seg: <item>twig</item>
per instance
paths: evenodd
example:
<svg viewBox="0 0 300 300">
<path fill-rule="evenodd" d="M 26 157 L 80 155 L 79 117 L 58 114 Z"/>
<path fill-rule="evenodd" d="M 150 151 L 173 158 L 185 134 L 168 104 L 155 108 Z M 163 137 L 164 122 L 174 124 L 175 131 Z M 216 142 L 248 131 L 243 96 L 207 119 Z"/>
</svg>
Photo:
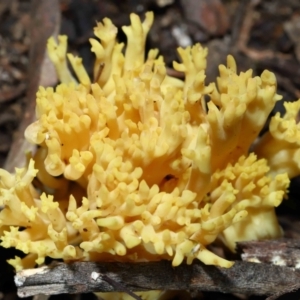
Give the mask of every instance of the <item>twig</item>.
<svg viewBox="0 0 300 300">
<path fill-rule="evenodd" d="M 25 152 L 34 149 L 24 138 L 24 132 L 27 126 L 34 121 L 35 116 L 36 94 L 39 85 L 48 86 L 57 82 L 49 82 L 50 80 L 49 72 L 47 72 L 47 83 L 43 82 L 43 67 L 47 61 L 45 58 L 45 52 L 47 39 L 52 35 L 59 30 L 60 19 L 59 2 L 58 0 L 31 0 L 31 39 L 30 56 L 28 72 L 28 85 L 26 101 L 26 106 L 24 111 L 23 118 L 19 126 L 18 133 L 17 131 L 4 167 L 8 171 L 13 172 L 15 167 L 24 167 L 26 160 Z"/>
<path fill-rule="evenodd" d="M 250 33 L 253 23 L 253 19 L 255 8 L 262 0 L 244 0 L 240 1 L 233 24 L 232 33 L 231 46 L 230 44 L 231 51 L 229 52 L 233 53 L 240 52 L 244 54 L 248 57 L 255 61 L 262 61 L 267 59 L 280 58 L 278 59 L 288 58 L 290 55 L 279 53 L 275 53 L 271 50 L 258 50 L 248 47 L 248 43 L 250 38 Z"/>
<path fill-rule="evenodd" d="M 283 239 L 267 241 L 260 241 L 242 242 L 238 244 L 238 250 L 242 251 L 241 256 L 243 261 L 271 264 L 281 266 L 286 266 L 295 269 L 299 270 L 300 266 L 300 240 L 296 239 L 287 239 L 283 238 Z M 294 285 L 292 284 L 284 288 L 280 291 L 267 298 L 266 300 L 274 300 L 278 298 L 283 295 L 293 292 L 300 287 L 299 283 L 295 283 Z"/>
<path fill-rule="evenodd" d="M 284 266 L 295 268 L 300 270 L 300 240 L 294 239 L 280 239 L 278 240 L 260 241 L 242 242 L 238 244 L 238 250 L 242 251 L 241 256 L 243 261 L 262 263 Z"/>
<path fill-rule="evenodd" d="M 285 290 L 299 288 L 300 272 L 287 267 L 237 261 L 232 268 L 226 269 L 213 266 L 206 266 L 199 262 L 195 262 L 190 266 L 183 264 L 176 268 L 172 267 L 170 262 L 166 261 L 160 262 L 136 263 L 108 263 L 76 262 L 72 264 L 67 264 L 61 263 L 51 267 L 44 267 L 33 270 L 25 270 L 18 273 L 15 277 L 15 281 L 18 288 L 18 294 L 21 298 L 42 293 L 45 294 L 78 293 L 119 291 L 117 292 L 135 291 L 158 290 L 192 290 L 247 294 L 266 295 L 271 295 L 279 293 Z M 99 274 L 104 275 L 116 282 L 121 284 L 117 286 L 113 286 L 103 279 L 97 280 L 92 279 L 95 272 Z M 126 290 L 121 287 L 126 285 Z"/>
<path fill-rule="evenodd" d="M 105 274 L 101 274 L 96 272 L 93 272 L 91 275 L 91 277 L 95 280 L 103 280 L 110 284 L 115 290 L 123 290 L 133 298 L 137 300 L 142 300 L 139 296 L 135 294 L 130 290 L 123 284 L 115 281 L 106 275 Z"/>
<path fill-rule="evenodd" d="M 235 17 L 233 21 L 231 38 L 230 47 L 234 49 L 236 47 L 237 47 L 239 43 L 247 43 L 248 39 L 249 30 L 248 29 L 249 26 L 245 26 L 245 17 L 247 14 L 247 9 L 251 4 L 251 0 L 245 0 L 240 2 L 237 9 L 237 10 L 235 14 Z"/>
</svg>

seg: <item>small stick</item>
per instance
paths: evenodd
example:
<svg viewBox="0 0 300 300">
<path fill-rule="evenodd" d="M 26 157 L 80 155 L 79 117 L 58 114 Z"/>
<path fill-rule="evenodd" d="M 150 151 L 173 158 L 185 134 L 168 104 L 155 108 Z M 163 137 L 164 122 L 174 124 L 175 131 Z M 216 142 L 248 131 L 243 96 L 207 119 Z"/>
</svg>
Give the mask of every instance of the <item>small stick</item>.
<svg viewBox="0 0 300 300">
<path fill-rule="evenodd" d="M 110 278 L 106 275 L 101 274 L 96 272 L 93 272 L 91 275 L 91 276 L 94 280 L 98 280 L 98 278 L 99 278 L 107 282 L 117 290 L 122 290 L 131 296 L 135 299 L 138 300 L 142 300 L 142 298 L 141 298 L 130 290 L 124 285 L 121 283 L 114 280 Z"/>
<path fill-rule="evenodd" d="M 194 261 L 192 265 L 183 264 L 177 267 L 172 267 L 171 262 L 167 261 L 161 261 L 157 262 L 137 263 L 113 263 L 105 262 L 101 263 L 87 262 L 75 262 L 71 264 L 60 263 L 53 267 L 46 267 L 30 270 L 24 270 L 16 274 L 15 281 L 18 288 L 18 295 L 21 297 L 26 297 L 38 294 L 56 294 L 69 293 L 74 294 L 78 293 L 99 292 L 124 292 L 124 286 L 131 291 L 170 290 L 190 290 L 261 295 L 275 295 L 285 291 L 289 291 L 294 290 L 299 287 L 300 277 L 300 271 L 286 266 L 278 266 L 260 263 L 255 263 L 240 261 L 236 261 L 232 268 L 227 269 L 219 267 L 205 265 L 198 261 Z M 104 279 L 95 281 L 92 276 L 95 272 L 104 275 L 121 284 L 113 286 Z"/>
<path fill-rule="evenodd" d="M 101 62 L 103 63 L 100 63 L 97 74 L 96 75 L 94 81 L 94 83 L 98 82 L 99 79 L 102 73 L 105 66 L 105 63 Z"/>
</svg>

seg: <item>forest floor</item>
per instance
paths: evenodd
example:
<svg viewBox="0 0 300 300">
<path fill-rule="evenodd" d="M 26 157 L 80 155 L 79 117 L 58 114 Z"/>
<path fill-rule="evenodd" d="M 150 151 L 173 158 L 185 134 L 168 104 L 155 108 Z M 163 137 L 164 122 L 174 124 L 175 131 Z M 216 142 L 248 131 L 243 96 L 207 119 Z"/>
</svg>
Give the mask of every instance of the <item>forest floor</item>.
<svg viewBox="0 0 300 300">
<path fill-rule="evenodd" d="M 151 10 L 155 12 L 155 21 L 147 41 L 147 48 L 159 48 L 171 73 L 172 61 L 178 61 L 176 47 L 184 47 L 199 42 L 209 50 L 206 82 L 214 82 L 218 74 L 218 66 L 226 63 L 226 56 L 231 53 L 235 57 L 239 72 L 252 68 L 255 75 L 260 75 L 263 70 L 267 69 L 275 73 L 278 83 L 278 94 L 282 95 L 285 102 L 300 99 L 300 0 L 247 0 L 243 1 L 233 0 L 121 0 L 61 0 L 57 11 L 44 11 L 38 17 L 33 0 L 0 0 L 0 167 L 11 168 L 12 160 L 15 166 L 15 149 L 18 145 L 17 140 L 22 139 L 24 128 L 28 121 L 34 118 L 34 96 L 37 86 L 43 82 L 53 86 L 57 81 L 50 67 L 45 67 L 41 76 L 36 76 L 36 60 L 46 52 L 43 36 L 58 33 L 68 34 L 70 50 L 82 57 L 86 67 L 91 73 L 93 61 L 89 48 L 89 38 L 93 36 L 93 26 L 105 17 L 109 17 L 118 28 L 129 23 L 129 13 L 134 12 L 143 17 L 145 12 Z M 300 215 L 299 210 L 300 182 L 297 177 L 292 182 L 288 201 L 278 210 L 279 219 L 287 237 L 299 238 Z M 17 299 L 12 279 L 13 275 L 12 271 L 3 261 L 12 255 L 11 251 L 0 249 L 0 299 Z M 199 299 L 246 299 L 244 296 L 203 293 Z M 58 21 L 51 28 L 43 21 L 49 14 Z M 272 114 L 284 111 L 282 102 L 278 102 Z M 126 38 L 120 29 L 118 36 L 121 41 Z M 259 297 L 251 297 L 247 299 L 263 299 Z M 46 78 L 40 78 L 46 74 Z"/>
</svg>

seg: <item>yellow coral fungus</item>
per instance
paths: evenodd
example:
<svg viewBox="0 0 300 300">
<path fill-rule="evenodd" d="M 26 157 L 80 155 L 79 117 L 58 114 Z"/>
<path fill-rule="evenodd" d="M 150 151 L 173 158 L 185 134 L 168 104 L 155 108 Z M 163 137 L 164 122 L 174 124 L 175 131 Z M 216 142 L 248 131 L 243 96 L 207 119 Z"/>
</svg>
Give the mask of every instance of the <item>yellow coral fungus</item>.
<svg viewBox="0 0 300 300">
<path fill-rule="evenodd" d="M 17 259 L 9 261 L 18 269 L 35 263 L 42 264 L 46 256 L 67 260 L 118 261 L 137 261 L 170 259 L 175 267 L 185 260 L 190 264 L 195 258 L 205 263 L 228 267 L 233 264 L 208 250 L 207 246 L 220 237 L 233 251 L 236 241 L 249 239 L 278 237 L 281 233 L 273 208 L 281 203 L 289 183 L 287 174 L 282 172 L 274 177 L 269 175 L 268 162 L 248 153 L 250 145 L 258 135 L 276 101 L 280 99 L 276 92 L 276 80 L 274 74 L 266 71 L 259 77 L 252 77 L 252 71 L 238 74 L 234 59 L 229 55 L 227 66 L 220 66 L 220 76 L 215 84 L 205 85 L 206 50 L 199 44 L 178 51 L 182 63 L 174 62 L 174 68 L 185 74 L 185 80 L 180 80 L 167 75 L 164 63 L 157 50 L 151 50 L 145 57 L 145 39 L 153 21 L 153 13 L 147 13 L 143 23 L 137 15 L 131 14 L 131 25 L 123 28 L 127 38 L 127 47 L 123 55 L 123 45 L 116 41 L 117 29 L 108 18 L 96 25 L 95 34 L 99 39 L 91 39 L 92 50 L 95 54 L 94 78 L 90 79 L 79 58 L 66 54 L 66 37 L 60 37 L 57 45 L 52 37 L 48 43 L 48 51 L 62 83 L 55 88 L 40 88 L 37 94 L 36 121 L 27 128 L 25 135 L 29 141 L 39 146 L 26 169 L 17 169 L 14 176 L 1 169 L 0 226 L 6 229 L 1 238 L 3 246 L 17 248 L 30 255 L 24 260 Z M 73 77 L 67 67 L 67 56 L 77 77 Z M 35 175 L 38 189 L 32 188 Z M 210 99 L 206 104 L 205 96 Z"/>
<path fill-rule="evenodd" d="M 255 150 L 260 157 L 267 157 L 270 165 L 272 175 L 281 174 L 285 172 L 292 178 L 298 176 L 300 173 L 300 125 L 297 121 L 300 108 L 300 100 L 293 102 L 285 102 L 284 104 L 286 111 L 282 118 L 278 112 L 271 120 L 269 130 L 255 146 Z"/>
</svg>

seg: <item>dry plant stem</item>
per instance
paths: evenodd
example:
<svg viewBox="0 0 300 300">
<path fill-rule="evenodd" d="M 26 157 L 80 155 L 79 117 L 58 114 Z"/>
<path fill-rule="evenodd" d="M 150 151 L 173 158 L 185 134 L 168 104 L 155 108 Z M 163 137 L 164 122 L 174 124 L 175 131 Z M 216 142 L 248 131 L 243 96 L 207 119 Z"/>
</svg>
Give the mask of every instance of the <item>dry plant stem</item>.
<svg viewBox="0 0 300 300">
<path fill-rule="evenodd" d="M 95 275 L 93 279 L 96 280 L 96 278 L 102 280 L 100 281 L 105 281 L 110 284 L 113 288 L 117 290 L 121 290 L 128 294 L 133 298 L 137 300 L 143 300 L 139 296 L 135 294 L 129 289 L 124 285 L 121 283 L 115 281 L 106 275 L 102 275 L 98 273 L 95 272 L 91 274 Z"/>
<path fill-rule="evenodd" d="M 251 4 L 251 0 L 244 0 L 239 3 L 237 10 L 235 14 L 235 17 L 233 22 L 231 40 L 231 44 L 230 46 L 232 50 L 235 50 L 238 45 L 241 44 L 246 44 L 248 40 L 248 38 L 249 30 L 248 30 L 244 30 L 249 27 L 248 26 L 246 27 L 245 21 L 245 17 L 247 14 L 247 9 Z"/>
<path fill-rule="evenodd" d="M 253 17 L 255 8 L 262 0 L 246 0 L 240 2 L 236 16 L 233 26 L 232 34 L 231 49 L 231 53 L 234 53 L 238 51 L 242 52 L 245 55 L 253 60 L 258 61 L 275 58 L 276 57 L 283 58 L 288 57 L 288 55 L 282 54 L 277 54 L 270 50 L 256 50 L 248 47 L 248 43 L 253 22 Z"/>
<path fill-rule="evenodd" d="M 253 294 L 260 295 L 270 295 L 282 293 L 282 291 L 293 290 L 299 286 L 300 272 L 287 267 L 278 266 L 237 261 L 232 268 L 227 269 L 213 266 L 206 266 L 199 262 L 195 262 L 191 265 L 181 265 L 175 268 L 171 266 L 171 262 L 163 261 L 159 262 L 137 263 L 108 263 L 76 262 L 72 264 L 67 264 L 61 263 L 51 267 L 44 267 L 32 270 L 25 270 L 17 273 L 15 277 L 15 281 L 18 288 L 18 294 L 21 298 L 42 293 L 44 294 L 81 293 L 94 292 L 127 291 L 119 287 L 124 286 L 131 291 L 160 290 L 189 290 L 210 291 L 228 293 Z M 103 275 L 120 284 L 118 289 L 103 279 Z"/>
<path fill-rule="evenodd" d="M 250 36 L 250 33 L 252 26 L 254 9 L 257 2 L 249 0 L 251 1 L 247 1 L 243 7 L 243 10 L 242 10 L 245 14 L 243 19 L 240 25 L 240 29 L 239 34 L 236 35 L 236 44 L 240 51 L 244 52 L 251 51 L 251 50 L 247 48 L 248 41 Z"/>
<path fill-rule="evenodd" d="M 26 158 L 24 153 L 32 148 L 24 138 L 24 132 L 28 125 L 33 122 L 35 116 L 36 94 L 38 87 L 41 83 L 41 79 L 42 75 L 41 72 L 44 61 L 47 39 L 59 28 L 60 16 L 59 4 L 58 0 L 32 0 L 31 7 L 31 41 L 30 56 L 28 72 L 27 104 L 23 116 L 23 118 L 16 134 L 10 151 L 4 167 L 7 171 L 12 172 L 15 167 L 24 167 Z"/>
</svg>

